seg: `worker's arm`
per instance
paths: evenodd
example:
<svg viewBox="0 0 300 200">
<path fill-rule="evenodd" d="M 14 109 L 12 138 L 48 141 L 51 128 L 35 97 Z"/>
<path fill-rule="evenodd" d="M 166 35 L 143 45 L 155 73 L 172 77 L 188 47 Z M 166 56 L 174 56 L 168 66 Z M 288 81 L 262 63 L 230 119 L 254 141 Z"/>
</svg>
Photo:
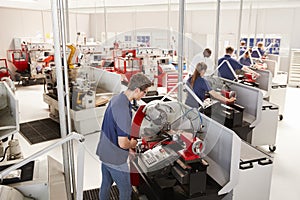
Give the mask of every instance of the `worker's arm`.
<svg viewBox="0 0 300 200">
<path fill-rule="evenodd" d="M 237 99 L 234 97 L 232 97 L 229 99 L 223 96 L 214 90 L 210 90 L 212 91 L 209 91 L 209 94 L 214 98 L 224 103 L 231 103 L 235 101 Z"/>
<path fill-rule="evenodd" d="M 242 69 L 243 71 L 253 74 L 255 78 L 257 78 L 261 75 L 260 74 L 252 70 L 248 67 L 247 66 L 243 66 Z"/>
<path fill-rule="evenodd" d="M 123 137 L 119 136 L 118 139 L 118 143 L 121 148 L 126 149 L 135 148 L 137 144 L 137 140 L 136 140 L 132 138 L 131 139 L 130 141 L 127 137 Z"/>
</svg>

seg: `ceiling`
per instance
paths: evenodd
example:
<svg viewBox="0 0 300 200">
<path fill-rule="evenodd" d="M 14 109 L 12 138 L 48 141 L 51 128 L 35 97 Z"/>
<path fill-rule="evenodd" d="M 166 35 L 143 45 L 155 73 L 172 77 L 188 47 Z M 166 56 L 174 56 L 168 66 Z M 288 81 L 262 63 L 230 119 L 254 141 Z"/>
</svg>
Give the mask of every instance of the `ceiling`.
<svg viewBox="0 0 300 200">
<path fill-rule="evenodd" d="M 103 12 L 104 6 L 108 12 L 120 11 L 145 10 L 164 10 L 168 9 L 168 5 L 170 5 L 170 8 L 177 8 L 180 0 L 68 0 L 68 6 L 70 11 L 79 12 L 91 13 L 98 12 Z M 36 10 L 51 10 L 51 0 L 0 0 L 0 7 L 16 8 Z M 244 8 L 253 7 L 263 8 L 280 7 L 300 7 L 300 0 L 242 0 L 243 2 Z M 195 9 L 199 10 L 204 9 L 216 9 L 216 7 L 218 0 L 186 0 L 186 9 Z M 221 9 L 234 8 L 239 8 L 240 4 L 240 0 L 220 0 L 221 4 Z"/>
</svg>

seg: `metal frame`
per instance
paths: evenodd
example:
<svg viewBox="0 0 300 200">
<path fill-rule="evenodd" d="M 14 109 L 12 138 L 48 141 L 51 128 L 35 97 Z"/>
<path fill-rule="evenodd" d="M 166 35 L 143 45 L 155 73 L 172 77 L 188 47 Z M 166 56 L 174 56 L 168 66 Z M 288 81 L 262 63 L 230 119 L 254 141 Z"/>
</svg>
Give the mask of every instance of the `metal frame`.
<svg viewBox="0 0 300 200">
<path fill-rule="evenodd" d="M 79 145 L 77 157 L 77 183 L 76 192 L 77 192 L 76 196 L 76 200 L 82 200 L 83 198 L 83 183 L 84 163 L 84 146 L 83 148 L 84 137 L 77 133 L 73 132 L 67 136 L 66 137 L 61 139 L 57 142 L 51 145 L 50 145 L 43 149 L 37 152 L 25 159 L 11 166 L 0 172 L 0 180 L 2 181 L 4 177 L 12 171 L 17 169 L 23 166 L 41 156 L 45 154 L 51 150 L 55 148 L 73 140 L 77 140 Z"/>
</svg>

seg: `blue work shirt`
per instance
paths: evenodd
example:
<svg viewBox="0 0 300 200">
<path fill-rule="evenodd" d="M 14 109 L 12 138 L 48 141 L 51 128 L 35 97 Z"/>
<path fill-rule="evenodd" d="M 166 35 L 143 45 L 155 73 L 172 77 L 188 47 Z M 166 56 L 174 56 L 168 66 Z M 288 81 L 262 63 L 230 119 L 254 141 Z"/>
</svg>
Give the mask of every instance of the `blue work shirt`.
<svg viewBox="0 0 300 200">
<path fill-rule="evenodd" d="M 235 77 L 234 75 L 227 64 L 225 63 L 223 63 L 222 66 L 220 66 L 218 70 L 219 72 L 219 76 L 226 79 L 233 80 L 235 79 Z M 219 59 L 218 62 L 218 66 L 225 60 L 227 60 L 230 64 L 232 67 L 234 72 L 235 71 L 241 69 L 242 69 L 243 65 L 241 64 L 236 60 L 230 57 L 232 56 L 229 55 L 225 55 L 225 56 Z"/>
<path fill-rule="evenodd" d="M 212 90 L 207 80 L 202 77 L 199 77 L 195 80 L 193 88 L 191 88 L 197 96 L 201 101 L 204 101 L 206 93 Z M 198 108 L 199 106 L 199 104 L 189 92 L 187 95 L 187 97 L 185 103 L 187 105 L 191 107 Z M 192 77 L 190 77 L 187 82 L 190 87 L 191 79 Z"/>
<path fill-rule="evenodd" d="M 257 50 L 253 50 L 251 56 L 254 58 L 259 58 L 263 56 L 265 52 L 265 51 L 260 48 L 257 48 Z M 260 55 L 258 54 L 260 53 Z M 259 50 L 259 53 L 258 52 Z"/>
<path fill-rule="evenodd" d="M 240 47 L 240 51 L 239 56 L 243 55 L 245 53 L 246 49 L 246 47 Z"/>
<path fill-rule="evenodd" d="M 249 58 L 245 58 L 244 56 L 242 57 L 241 57 L 239 61 L 242 65 L 249 66 L 252 64 L 250 58 L 248 57 Z"/>
<path fill-rule="evenodd" d="M 118 141 L 118 137 L 126 137 L 130 138 L 132 117 L 132 106 L 129 100 L 126 95 L 122 92 L 111 99 L 109 104 L 105 112 L 102 124 L 101 134 L 96 153 L 99 157 L 102 162 L 115 165 L 119 165 L 125 163 L 128 157 L 129 151 L 128 149 L 123 149 L 119 146 Z"/>
</svg>

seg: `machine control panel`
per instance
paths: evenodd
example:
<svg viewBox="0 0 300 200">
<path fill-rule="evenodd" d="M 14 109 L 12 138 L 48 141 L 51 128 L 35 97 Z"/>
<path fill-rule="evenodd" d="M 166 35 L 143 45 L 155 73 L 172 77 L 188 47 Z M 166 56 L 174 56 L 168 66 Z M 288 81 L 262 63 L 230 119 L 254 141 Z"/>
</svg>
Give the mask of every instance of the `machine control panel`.
<svg viewBox="0 0 300 200">
<path fill-rule="evenodd" d="M 158 146 L 153 149 L 151 149 L 149 150 L 144 153 L 144 158 L 145 164 L 149 167 L 156 164 L 157 163 L 161 162 L 169 156 L 169 152 L 168 154 L 165 149 L 162 148 L 162 146 Z"/>
<path fill-rule="evenodd" d="M 142 166 L 144 172 L 149 172 L 157 170 L 162 169 L 167 166 L 168 166 L 172 163 L 179 157 L 177 153 L 174 151 L 166 147 L 160 145 L 158 146 L 157 146 L 152 149 L 147 150 L 147 151 L 140 155 L 138 161 L 139 161 L 139 165 Z"/>
</svg>

